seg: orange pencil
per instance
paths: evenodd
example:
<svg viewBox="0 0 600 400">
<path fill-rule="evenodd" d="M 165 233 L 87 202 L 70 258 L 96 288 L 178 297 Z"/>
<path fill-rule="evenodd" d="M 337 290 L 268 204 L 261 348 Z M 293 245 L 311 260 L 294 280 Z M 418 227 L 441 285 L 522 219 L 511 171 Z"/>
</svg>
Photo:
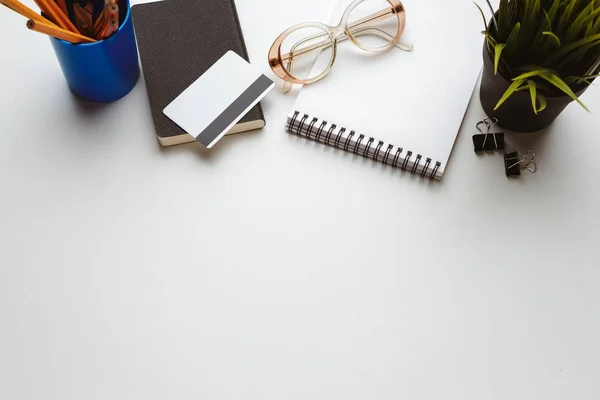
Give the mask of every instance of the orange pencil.
<svg viewBox="0 0 600 400">
<path fill-rule="evenodd" d="M 68 17 L 68 10 L 66 5 L 65 0 L 56 0 L 56 4 L 58 5 L 60 9 L 63 13 L 64 15 Z"/>
<path fill-rule="evenodd" d="M 47 15 L 51 17 L 55 23 L 63 29 L 70 31 L 74 33 L 79 33 L 79 32 L 72 22 L 69 19 L 60 9 L 58 5 L 52 0 L 33 0 L 43 12 Z"/>
<path fill-rule="evenodd" d="M 115 0 L 105 0 L 105 5 L 102 14 L 98 18 L 96 22 L 99 25 L 94 29 L 96 38 L 100 39 L 104 39 L 108 37 L 118 30 L 119 14 L 119 8 Z"/>
<path fill-rule="evenodd" d="M 76 44 L 77 43 L 90 43 L 97 41 L 85 36 L 62 29 L 54 25 L 49 24 L 42 22 L 30 20 L 26 23 L 28 28 L 37 32 L 41 33 Z"/>
<path fill-rule="evenodd" d="M 43 17 L 38 13 L 21 3 L 17 0 L 0 0 L 0 4 L 2 4 L 25 17 L 32 20 L 39 21 L 47 23 L 51 23 L 47 19 Z"/>
<path fill-rule="evenodd" d="M 101 13 L 96 20 L 93 27 L 93 33 L 96 38 L 98 38 L 99 34 L 104 27 L 104 15 L 105 14 Z"/>
<path fill-rule="evenodd" d="M 110 34 L 110 23 L 106 23 L 96 38 L 101 40 L 107 38 Z"/>
</svg>

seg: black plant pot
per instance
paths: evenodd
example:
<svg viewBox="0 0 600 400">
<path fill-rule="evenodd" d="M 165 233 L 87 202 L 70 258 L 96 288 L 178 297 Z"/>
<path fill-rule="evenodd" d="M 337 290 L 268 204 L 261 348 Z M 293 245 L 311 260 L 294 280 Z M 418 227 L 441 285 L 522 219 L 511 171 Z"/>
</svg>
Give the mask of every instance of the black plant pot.
<svg viewBox="0 0 600 400">
<path fill-rule="evenodd" d="M 517 132 L 534 132 L 545 128 L 551 124 L 558 116 L 573 100 L 568 95 L 553 97 L 547 96 L 547 108 L 535 115 L 533 108 L 529 91 L 525 90 L 514 93 L 498 110 L 494 110 L 496 105 L 512 82 L 499 75 L 494 75 L 494 66 L 486 44 L 484 40 L 483 53 L 483 70 L 480 91 L 480 99 L 484 110 L 488 116 L 498 118 L 498 124 L 506 129 Z M 575 94 L 579 97 L 588 87 L 586 87 Z"/>
</svg>

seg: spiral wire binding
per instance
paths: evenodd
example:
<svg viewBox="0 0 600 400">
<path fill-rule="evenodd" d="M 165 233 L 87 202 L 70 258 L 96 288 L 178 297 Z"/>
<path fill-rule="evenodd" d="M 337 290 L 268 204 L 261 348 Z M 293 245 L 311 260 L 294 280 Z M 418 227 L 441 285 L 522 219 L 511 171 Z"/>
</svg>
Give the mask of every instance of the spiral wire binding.
<svg viewBox="0 0 600 400">
<path fill-rule="evenodd" d="M 363 153 L 363 157 L 367 158 L 368 156 L 369 151 L 371 147 L 371 146 L 375 139 L 371 137 L 368 141 L 366 147 L 365 146 L 365 151 Z"/>
<path fill-rule="evenodd" d="M 397 168 L 397 163 L 401 154 L 403 150 L 402 148 L 398 148 L 398 149 L 395 155 L 392 163 L 392 167 Z"/>
<path fill-rule="evenodd" d="M 329 145 L 330 143 L 330 139 L 333 133 L 333 132 L 337 127 L 337 125 L 333 123 L 328 131 L 325 141 L 325 143 Z"/>
<path fill-rule="evenodd" d="M 325 126 L 327 125 L 327 121 L 323 121 L 318 130 L 315 139 L 316 141 L 320 141 L 320 138 Z"/>
<path fill-rule="evenodd" d="M 420 176 L 422 178 L 426 177 L 425 176 L 426 172 L 428 169 L 431 163 L 431 159 L 427 157 L 426 162 Z"/>
<path fill-rule="evenodd" d="M 292 133 L 294 128 L 295 122 L 299 114 L 298 112 L 295 112 L 293 117 L 288 128 Z"/>
<path fill-rule="evenodd" d="M 380 152 L 381 148 L 382 147 L 384 143 L 383 141 L 379 141 L 378 146 L 376 148 L 375 152 L 373 156 L 373 160 L 376 161 L 378 160 L 378 156 Z"/>
<path fill-rule="evenodd" d="M 304 124 L 304 123 L 308 117 L 309 116 L 305 114 L 301 120 L 296 131 L 296 132 L 299 136 L 301 134 L 301 130 Z"/>
<path fill-rule="evenodd" d="M 346 130 L 346 128 L 341 128 L 338 134 L 334 143 L 334 147 L 339 147 L 338 145 L 340 140 L 343 135 L 343 134 Z"/>
<path fill-rule="evenodd" d="M 346 151 L 348 151 L 348 146 L 352 138 L 355 134 L 355 131 L 351 131 L 345 142 L 343 150 Z"/>
<path fill-rule="evenodd" d="M 308 128 L 306 135 L 307 138 L 310 138 L 311 133 L 313 128 L 315 124 L 318 120 L 318 118 L 313 118 Z"/>
<path fill-rule="evenodd" d="M 387 149 L 384 155 L 383 164 L 387 164 L 387 161 L 390 153 L 393 148 L 393 145 L 389 144 Z"/>
<path fill-rule="evenodd" d="M 289 122 L 287 129 L 292 133 L 348 151 L 358 155 L 361 150 L 361 146 L 366 137 L 364 134 L 359 134 L 354 145 L 350 150 L 350 146 L 352 139 L 356 137 L 356 132 L 352 129 L 344 141 L 342 141 L 342 137 L 348 131 L 344 126 L 338 129 L 338 125 L 332 123 L 324 135 L 328 123 L 325 119 L 316 127 L 319 118 L 314 117 L 295 111 Z M 409 171 L 411 175 L 415 175 L 421 165 L 422 170 L 419 175 L 422 178 L 427 178 L 431 181 L 435 180 L 436 175 L 441 167 L 441 163 L 436 161 L 430 173 L 428 173 L 434 161 L 430 158 L 425 158 L 425 162 L 422 166 L 423 155 L 417 153 L 412 166 L 409 170 L 413 151 L 407 151 L 401 163 L 400 162 L 404 148 L 398 147 L 391 161 L 392 168 L 399 168 L 403 171 Z M 385 143 L 380 140 L 374 148 L 375 138 L 369 137 L 364 144 L 364 148 L 361 155 L 366 158 L 370 158 L 371 150 L 374 147 L 373 153 L 371 158 L 375 161 L 380 161 L 385 165 L 389 165 L 390 157 L 395 146 L 391 144 L 387 145 L 382 160 L 379 160 L 379 156 Z M 310 117 L 310 123 L 306 122 Z M 314 133 L 314 139 L 311 137 Z"/>
<path fill-rule="evenodd" d="M 358 150 L 362 141 L 363 140 L 365 136 L 362 134 L 360 134 L 356 144 L 355 145 L 354 150 L 354 154 L 358 154 Z"/>
<path fill-rule="evenodd" d="M 417 154 L 417 157 L 410 172 L 412 176 L 413 175 L 416 173 L 417 168 L 419 165 L 422 158 L 423 157 L 419 154 Z"/>
</svg>

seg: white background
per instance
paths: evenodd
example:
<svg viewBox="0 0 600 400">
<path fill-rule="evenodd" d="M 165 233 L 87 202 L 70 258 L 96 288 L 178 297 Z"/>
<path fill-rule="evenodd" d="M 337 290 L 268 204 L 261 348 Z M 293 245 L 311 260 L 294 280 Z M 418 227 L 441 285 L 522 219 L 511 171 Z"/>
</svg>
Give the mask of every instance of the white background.
<svg viewBox="0 0 600 400">
<path fill-rule="evenodd" d="M 295 98 L 275 90 L 262 102 L 268 123 L 264 130 L 225 138 L 210 151 L 196 144 L 161 149 L 155 137 L 143 80 L 122 101 L 102 106 L 81 103 L 69 93 L 47 38 L 26 29 L 24 20 L 0 7 L 0 377 L 1 400 L 177 399 L 299 399 L 590 400 L 600 398 L 600 278 L 598 248 L 600 233 L 600 89 L 593 87 L 582 97 L 593 115 L 572 104 L 547 132 L 508 136 L 512 148 L 536 150 L 539 172 L 513 180 L 505 178 L 501 154 L 474 156 L 471 139 L 475 123 L 484 117 L 476 91 L 442 183 L 433 184 L 284 132 L 285 119 Z M 236 1 L 251 59 L 267 73 L 266 54 L 276 36 L 293 23 L 328 19 L 322 0 Z"/>
</svg>

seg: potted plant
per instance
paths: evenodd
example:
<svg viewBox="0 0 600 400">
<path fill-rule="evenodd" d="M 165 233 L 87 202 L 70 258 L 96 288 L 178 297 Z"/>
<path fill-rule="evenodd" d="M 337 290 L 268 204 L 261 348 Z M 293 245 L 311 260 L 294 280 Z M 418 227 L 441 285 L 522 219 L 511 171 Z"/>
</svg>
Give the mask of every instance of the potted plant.
<svg viewBox="0 0 600 400">
<path fill-rule="evenodd" d="M 477 4 L 485 23 L 483 55 L 484 65 L 480 93 L 481 102 L 486 114 L 498 118 L 500 126 L 518 132 L 530 132 L 545 128 L 559 115 L 570 102 L 575 101 L 587 110 L 579 97 L 600 73 L 600 0 L 500 0 L 499 8 L 495 13 L 490 2 L 486 1 L 493 15 L 488 24 L 482 9 Z"/>
</svg>

